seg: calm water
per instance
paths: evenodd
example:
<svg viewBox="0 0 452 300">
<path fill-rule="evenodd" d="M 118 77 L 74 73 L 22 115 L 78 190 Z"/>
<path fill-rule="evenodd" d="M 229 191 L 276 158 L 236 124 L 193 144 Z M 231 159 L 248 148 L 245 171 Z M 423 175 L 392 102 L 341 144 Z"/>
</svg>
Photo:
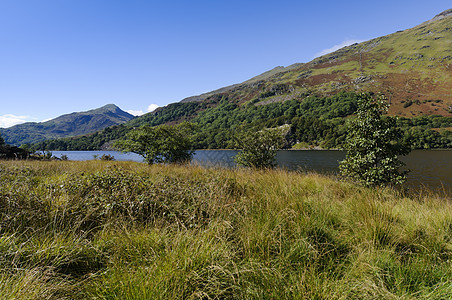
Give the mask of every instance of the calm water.
<svg viewBox="0 0 452 300">
<path fill-rule="evenodd" d="M 409 174 L 407 185 L 413 188 L 417 189 L 423 186 L 436 190 L 443 190 L 452 196 L 452 150 L 414 150 L 407 156 L 401 159 L 408 165 L 405 167 L 412 171 Z M 279 151 L 277 155 L 277 162 L 279 167 L 285 168 L 290 170 L 309 171 L 315 171 L 321 173 L 334 174 L 338 172 L 338 167 L 339 161 L 345 159 L 345 152 L 341 151 L 317 150 L 309 150 L 305 151 Z M 233 150 L 199 150 L 195 152 L 193 163 L 205 166 L 213 166 L 217 165 L 227 167 L 234 167 L 235 165 L 233 158 L 238 152 Z M 115 157 L 115 160 L 143 162 L 142 156 L 132 153 L 124 153 L 113 151 L 52 151 L 54 156 L 59 157 L 63 154 L 67 155 L 69 160 L 92 160 L 95 156 L 99 157 L 105 154 L 109 154 Z"/>
</svg>

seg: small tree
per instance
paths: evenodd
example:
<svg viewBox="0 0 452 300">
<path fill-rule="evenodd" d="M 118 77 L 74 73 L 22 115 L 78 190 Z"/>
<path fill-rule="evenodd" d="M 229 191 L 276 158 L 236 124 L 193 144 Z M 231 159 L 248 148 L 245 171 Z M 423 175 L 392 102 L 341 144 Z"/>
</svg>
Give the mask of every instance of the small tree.
<svg viewBox="0 0 452 300">
<path fill-rule="evenodd" d="M 146 126 L 140 127 L 131 131 L 127 135 L 128 140 L 122 140 L 115 142 L 114 147 L 119 150 L 136 153 L 144 157 L 145 161 L 150 164 L 157 163 L 183 163 L 191 161 L 194 151 L 192 151 L 191 132 L 193 128 L 193 124 L 185 122 L 175 126 L 163 125 L 154 127 Z"/>
<path fill-rule="evenodd" d="M 287 133 L 289 125 L 276 128 L 264 129 L 260 131 L 242 133 L 237 139 L 237 147 L 242 149 L 235 157 L 234 159 L 236 163 L 243 166 L 262 169 L 263 168 L 271 168 L 276 165 L 275 158 L 277 150 L 283 147 L 285 143 L 285 136 Z"/>
<path fill-rule="evenodd" d="M 383 114 L 387 112 L 388 106 L 383 96 L 379 96 L 374 100 L 370 94 L 361 94 L 358 100 L 358 108 L 356 117 L 350 120 L 348 124 L 349 133 L 346 139 L 345 148 L 347 151 L 346 159 L 341 162 L 339 167 L 342 175 L 358 182 L 366 186 L 378 186 L 390 184 L 398 184 L 403 183 L 406 179 L 407 171 L 399 172 L 399 168 L 406 165 L 398 159 L 398 155 L 405 155 L 409 153 L 409 148 L 405 145 L 401 143 L 403 135 L 402 131 L 397 127 L 395 118 L 391 117 L 383 117 Z"/>
</svg>

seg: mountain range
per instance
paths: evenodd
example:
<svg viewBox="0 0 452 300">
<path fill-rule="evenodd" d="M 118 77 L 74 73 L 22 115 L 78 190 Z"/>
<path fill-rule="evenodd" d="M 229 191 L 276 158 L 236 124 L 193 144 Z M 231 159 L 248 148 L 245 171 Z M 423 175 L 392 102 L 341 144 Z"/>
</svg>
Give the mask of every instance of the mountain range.
<svg viewBox="0 0 452 300">
<path fill-rule="evenodd" d="M 66 150 L 100 149 L 115 139 L 123 137 L 126 132 L 134 127 L 145 125 L 174 124 L 184 121 L 190 121 L 199 124 L 195 142 L 196 148 L 231 148 L 231 132 L 244 125 L 257 129 L 285 124 L 293 125 L 293 143 L 303 142 L 328 148 L 340 146 L 345 134 L 344 119 L 355 112 L 357 95 L 362 92 L 383 93 L 390 103 L 389 114 L 402 117 L 400 123 L 407 131 L 407 140 L 413 140 L 416 148 L 452 147 L 452 8 L 415 27 L 348 46 L 305 63 L 296 63 L 287 67 L 277 67 L 241 83 L 221 88 L 201 95 L 189 97 L 119 125 L 104 129 L 91 135 L 39 144 L 38 147 Z M 25 124 L 16 126 L 14 135 L 7 129 L 2 130 L 8 143 L 34 142 L 38 139 L 25 138 L 31 128 L 41 125 L 40 139 L 61 137 L 57 124 L 49 126 L 42 124 L 34 127 Z M 84 126 L 79 118 L 66 124 L 71 129 L 63 132 L 79 135 L 85 133 L 75 128 Z M 92 132 L 94 127 L 90 127 L 86 132 Z"/>
<path fill-rule="evenodd" d="M 37 122 L 29 122 L 17 125 L 7 128 L 1 128 L 0 131 L 6 143 L 14 145 L 30 144 L 46 140 L 88 134 L 101 130 L 107 127 L 124 123 L 134 118 L 134 116 L 122 110 L 114 104 L 109 104 L 99 108 L 82 112 L 77 112 L 66 114 L 45 122 L 35 123 Z"/>
</svg>

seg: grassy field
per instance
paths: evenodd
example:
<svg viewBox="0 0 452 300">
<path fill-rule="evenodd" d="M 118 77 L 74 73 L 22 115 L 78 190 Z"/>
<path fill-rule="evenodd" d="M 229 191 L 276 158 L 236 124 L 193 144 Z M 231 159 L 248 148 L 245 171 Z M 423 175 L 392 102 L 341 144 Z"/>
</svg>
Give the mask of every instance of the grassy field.
<svg viewBox="0 0 452 300">
<path fill-rule="evenodd" d="M 452 202 L 437 195 L 406 196 L 388 189 L 366 189 L 325 176 L 274 171 L 231 170 L 181 166 L 150 166 L 138 163 L 93 161 L 85 162 L 0 162 L 0 299 L 414 299 L 450 299 L 452 292 Z"/>
</svg>

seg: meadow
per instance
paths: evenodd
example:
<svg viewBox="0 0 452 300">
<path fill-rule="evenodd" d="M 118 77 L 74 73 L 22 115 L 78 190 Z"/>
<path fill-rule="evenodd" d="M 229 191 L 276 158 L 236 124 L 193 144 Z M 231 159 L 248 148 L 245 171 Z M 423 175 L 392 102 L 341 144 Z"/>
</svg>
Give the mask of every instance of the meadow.
<svg viewBox="0 0 452 300">
<path fill-rule="evenodd" d="M 0 299 L 450 299 L 452 292 L 452 203 L 450 198 L 427 191 L 416 195 L 387 188 L 364 188 L 332 177 L 279 170 L 220 169 L 191 166 L 146 165 L 141 163 L 98 161 L 1 161 L 0 169 Z"/>
</svg>

